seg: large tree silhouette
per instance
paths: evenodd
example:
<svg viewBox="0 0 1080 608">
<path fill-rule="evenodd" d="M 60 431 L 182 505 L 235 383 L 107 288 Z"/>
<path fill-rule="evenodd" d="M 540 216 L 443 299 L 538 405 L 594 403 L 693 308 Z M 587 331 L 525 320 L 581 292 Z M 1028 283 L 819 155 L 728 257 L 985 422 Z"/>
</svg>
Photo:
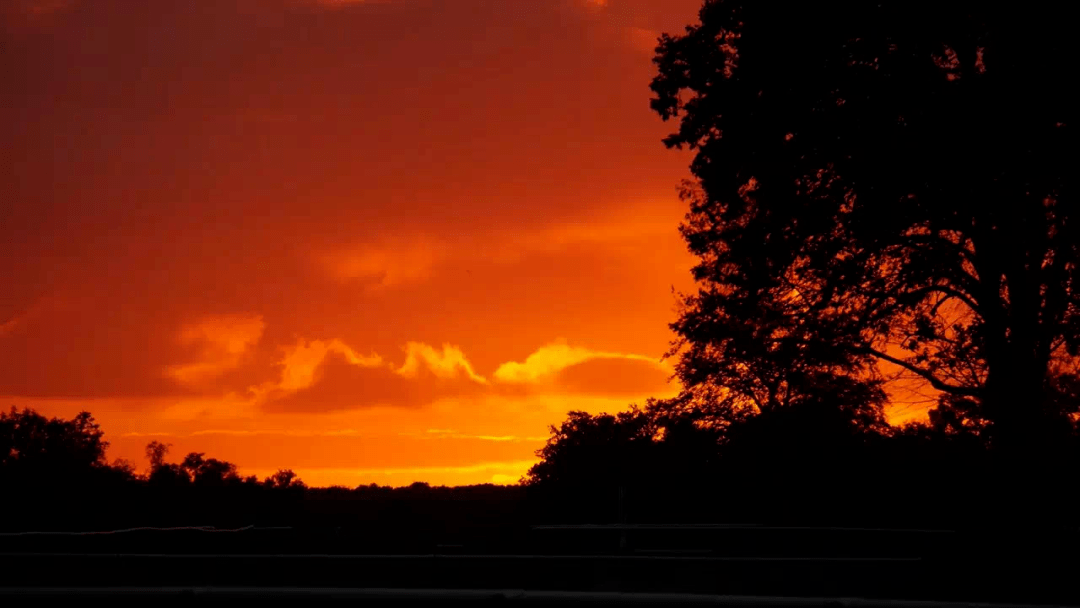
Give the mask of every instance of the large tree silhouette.
<svg viewBox="0 0 1080 608">
<path fill-rule="evenodd" d="M 700 289 L 686 297 L 677 322 L 678 375 L 688 390 L 681 403 L 693 409 L 721 406 L 722 413 L 778 407 L 810 396 L 833 393 L 853 402 L 880 399 L 878 380 L 890 367 L 923 380 L 940 393 L 936 421 L 986 432 L 992 447 L 1028 452 L 1052 431 L 1066 431 L 1077 409 L 1075 357 L 1080 349 L 1080 320 L 1076 291 L 1078 219 L 1072 181 L 1076 98 L 1069 76 L 1076 56 L 1065 18 L 1039 3 L 833 2 L 777 7 L 762 3 L 709 0 L 684 35 L 662 37 L 657 52 L 652 107 L 665 119 L 679 119 L 679 128 L 664 143 L 697 150 L 691 168 L 696 180 L 683 190 L 691 208 L 681 232 L 700 261 L 694 271 Z"/>
</svg>

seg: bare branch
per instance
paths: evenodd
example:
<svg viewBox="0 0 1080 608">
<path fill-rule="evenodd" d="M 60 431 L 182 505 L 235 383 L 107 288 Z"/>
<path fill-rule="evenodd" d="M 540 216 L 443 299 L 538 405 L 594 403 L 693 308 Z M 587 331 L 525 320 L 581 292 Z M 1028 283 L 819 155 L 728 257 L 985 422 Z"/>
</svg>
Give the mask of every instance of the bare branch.
<svg viewBox="0 0 1080 608">
<path fill-rule="evenodd" d="M 978 388 L 953 385 L 945 382 L 929 371 L 903 360 L 886 354 L 871 347 L 864 347 L 865 352 L 881 359 L 899 366 L 927 380 L 933 388 L 945 392 L 956 395 L 971 396 L 978 396 L 982 391 Z"/>
<path fill-rule="evenodd" d="M 934 306 L 936 308 L 949 299 L 957 299 L 964 303 L 967 307 L 977 314 L 981 314 L 979 304 L 969 295 L 961 291 L 948 286 L 938 285 L 934 285 L 914 290 L 904 295 L 911 296 L 920 296 L 932 293 L 940 293 L 947 297 Z"/>
</svg>

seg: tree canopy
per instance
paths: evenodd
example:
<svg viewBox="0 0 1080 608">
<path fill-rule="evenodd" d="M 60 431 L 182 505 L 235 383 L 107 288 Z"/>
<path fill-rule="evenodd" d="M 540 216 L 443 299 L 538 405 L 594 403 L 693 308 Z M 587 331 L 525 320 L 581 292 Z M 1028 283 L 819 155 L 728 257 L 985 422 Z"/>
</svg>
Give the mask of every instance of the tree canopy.
<svg viewBox="0 0 1080 608">
<path fill-rule="evenodd" d="M 8 475 L 36 475 L 42 472 L 53 476 L 62 477 L 84 474 L 90 469 L 104 467 L 106 463 L 105 454 L 108 444 L 103 438 L 103 432 L 90 413 L 82 411 L 72 419 L 48 418 L 30 409 L 17 410 L 13 406 L 9 412 L 0 412 L 0 471 Z"/>
<path fill-rule="evenodd" d="M 949 2 L 860 2 L 802 3 L 778 8 L 764 3 L 707 0 L 698 23 L 679 35 L 663 35 L 657 48 L 652 107 L 664 120 L 677 119 L 679 129 L 664 140 L 667 146 L 696 150 L 684 196 L 691 206 L 681 231 L 699 262 L 693 271 L 699 288 L 684 298 L 675 329 L 678 376 L 689 390 L 674 406 L 724 419 L 824 396 L 866 409 L 883 400 L 881 381 L 892 371 L 923 380 L 938 393 L 936 419 L 952 429 L 980 432 L 999 448 L 1029 449 L 1056 432 L 1067 432 L 1078 409 L 1076 357 L 1080 352 L 1080 314 L 1075 287 L 1078 257 L 1075 194 L 1071 180 L 1077 98 L 1068 76 L 1076 54 L 1063 16 L 1041 2 L 1019 5 Z"/>
</svg>

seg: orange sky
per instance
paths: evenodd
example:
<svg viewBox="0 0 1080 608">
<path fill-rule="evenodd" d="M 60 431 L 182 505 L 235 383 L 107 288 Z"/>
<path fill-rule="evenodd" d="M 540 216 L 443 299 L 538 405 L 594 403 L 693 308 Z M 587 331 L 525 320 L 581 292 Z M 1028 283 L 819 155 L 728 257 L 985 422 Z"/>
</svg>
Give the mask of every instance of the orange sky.
<svg viewBox="0 0 1080 608">
<path fill-rule="evenodd" d="M 688 174 L 689 155 L 666 150 L 659 140 L 671 129 L 648 109 L 652 48 L 659 31 L 674 32 L 694 20 L 700 0 L 9 0 L 0 7 L 0 141 L 5 169 L 0 175 L 0 257 L 6 272 L 0 291 L 0 394 L 4 403 L 65 417 L 86 408 L 99 418 L 112 444 L 109 454 L 146 465 L 141 448 L 152 439 L 174 443 L 173 457 L 200 450 L 261 475 L 289 466 L 313 484 L 515 482 L 533 460 L 551 425 L 569 410 L 610 411 L 675 391 L 659 358 L 667 347 L 676 289 L 689 289 L 689 257 L 676 230 L 684 210 L 675 188 Z"/>
</svg>

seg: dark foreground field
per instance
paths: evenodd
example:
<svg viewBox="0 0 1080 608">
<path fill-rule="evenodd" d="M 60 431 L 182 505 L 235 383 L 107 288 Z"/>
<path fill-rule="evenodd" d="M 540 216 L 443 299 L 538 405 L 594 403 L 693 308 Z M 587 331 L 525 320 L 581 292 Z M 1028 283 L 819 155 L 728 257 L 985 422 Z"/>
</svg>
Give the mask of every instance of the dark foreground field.
<svg viewBox="0 0 1080 608">
<path fill-rule="evenodd" d="M 881 600 L 1015 604 L 1078 605 L 1076 535 L 992 531 L 889 530 L 707 525 L 678 527 L 630 526 L 540 527 L 502 530 L 510 541 L 495 549 L 483 534 L 458 533 L 456 544 L 442 544 L 439 538 L 399 529 L 405 551 L 372 552 L 363 530 L 249 529 L 233 533 L 187 530 L 130 532 L 85 536 L 29 535 L 4 537 L 0 562 L 1 600 L 47 601 L 49 595 L 97 597 L 110 603 L 213 603 L 279 600 L 292 604 L 331 601 L 376 605 L 405 602 L 472 603 L 488 601 L 517 601 L 534 604 L 573 603 L 632 603 L 734 605 L 827 605 L 826 600 L 843 600 L 840 605 L 882 604 Z M 395 531 L 372 531 L 377 539 Z"/>
</svg>

